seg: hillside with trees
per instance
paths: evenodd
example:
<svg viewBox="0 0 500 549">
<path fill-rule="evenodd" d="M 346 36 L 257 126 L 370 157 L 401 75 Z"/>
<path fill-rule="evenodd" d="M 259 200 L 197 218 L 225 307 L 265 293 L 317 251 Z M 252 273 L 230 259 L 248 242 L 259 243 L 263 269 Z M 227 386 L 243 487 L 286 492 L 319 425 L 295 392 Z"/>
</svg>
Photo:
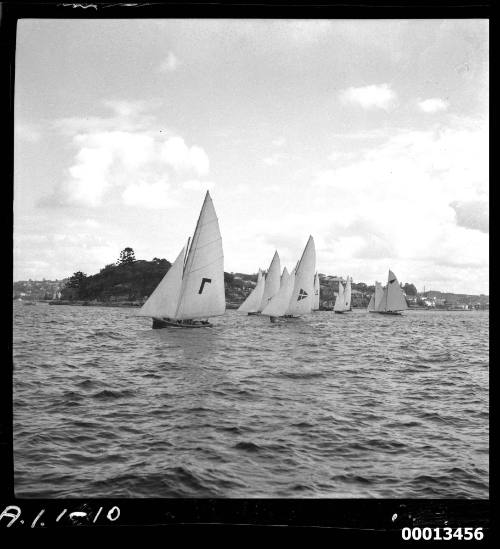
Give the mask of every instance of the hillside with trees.
<svg viewBox="0 0 500 549">
<path fill-rule="evenodd" d="M 137 260 L 133 248 L 127 247 L 122 250 L 116 263 L 108 264 L 96 274 L 88 275 L 78 270 L 70 278 L 59 281 L 15 281 L 13 289 L 14 299 L 57 300 L 51 302 L 61 304 L 68 303 L 122 305 L 141 305 L 153 291 L 172 265 L 168 260 L 155 257 L 151 261 Z M 462 307 L 475 308 L 489 308 L 489 297 L 457 294 L 430 291 L 420 294 L 413 283 L 400 284 L 411 307 L 438 308 Z M 228 308 L 237 308 L 245 299 L 256 285 L 257 274 L 233 273 L 224 272 L 226 303 Z M 321 308 L 332 309 L 339 286 L 339 277 L 319 273 Z M 361 282 L 352 282 L 352 307 L 366 307 L 376 287 Z"/>
</svg>

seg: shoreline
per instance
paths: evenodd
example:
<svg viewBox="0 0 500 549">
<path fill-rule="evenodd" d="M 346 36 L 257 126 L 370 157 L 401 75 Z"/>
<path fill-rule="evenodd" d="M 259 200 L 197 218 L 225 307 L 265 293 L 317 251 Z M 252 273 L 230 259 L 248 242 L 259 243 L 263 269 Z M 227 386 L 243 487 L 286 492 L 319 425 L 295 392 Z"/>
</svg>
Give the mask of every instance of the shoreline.
<svg viewBox="0 0 500 549">
<path fill-rule="evenodd" d="M 143 306 L 143 302 L 125 301 L 108 302 L 88 301 L 53 300 L 49 301 L 40 300 L 38 301 L 18 300 L 16 301 L 22 303 L 25 305 L 35 305 L 39 303 L 43 304 L 59 306 L 63 305 L 74 306 L 112 307 L 121 308 L 135 308 Z M 470 312 L 478 310 L 482 310 L 489 311 L 489 309 L 473 309 L 451 308 L 437 308 L 415 307 L 411 307 L 406 310 L 409 311 L 431 311 L 436 312 L 440 311 L 447 312 Z M 232 303 L 226 303 L 226 310 L 237 310 L 241 304 Z M 364 307 L 353 307 L 353 310 L 357 310 L 362 311 L 367 309 Z M 324 308 L 320 308 L 319 311 L 333 311 L 333 309 Z"/>
</svg>

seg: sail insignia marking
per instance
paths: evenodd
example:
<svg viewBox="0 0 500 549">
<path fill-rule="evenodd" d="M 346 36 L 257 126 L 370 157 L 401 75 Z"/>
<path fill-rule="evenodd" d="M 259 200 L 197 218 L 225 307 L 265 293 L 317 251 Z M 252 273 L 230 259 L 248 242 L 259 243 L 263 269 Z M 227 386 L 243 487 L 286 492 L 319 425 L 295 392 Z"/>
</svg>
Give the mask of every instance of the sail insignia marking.
<svg viewBox="0 0 500 549">
<path fill-rule="evenodd" d="M 299 294 L 297 300 L 298 301 L 299 301 L 308 297 L 308 295 L 306 291 L 302 289 L 300 289 Z"/>
<path fill-rule="evenodd" d="M 202 294 L 204 287 L 206 283 L 211 283 L 212 281 L 212 279 L 210 278 L 202 278 L 202 280 L 199 291 L 197 292 L 200 294 Z"/>
</svg>

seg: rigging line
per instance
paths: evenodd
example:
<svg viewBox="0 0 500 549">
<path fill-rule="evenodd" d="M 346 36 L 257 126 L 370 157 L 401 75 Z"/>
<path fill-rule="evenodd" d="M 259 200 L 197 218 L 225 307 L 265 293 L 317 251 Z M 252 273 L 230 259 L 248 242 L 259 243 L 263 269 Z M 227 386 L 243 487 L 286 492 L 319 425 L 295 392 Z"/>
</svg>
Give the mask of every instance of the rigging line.
<svg viewBox="0 0 500 549">
<path fill-rule="evenodd" d="M 202 245 L 196 245 L 196 250 L 199 250 L 209 245 L 217 242 L 223 239 L 221 238 L 223 237 L 219 237 L 219 238 L 209 242 Z"/>
<path fill-rule="evenodd" d="M 219 260 L 224 258 L 223 254 L 222 256 L 217 257 L 216 259 L 209 263 L 196 269 L 192 270 L 189 271 L 188 276 L 193 273 L 208 267 L 215 263 Z"/>
</svg>

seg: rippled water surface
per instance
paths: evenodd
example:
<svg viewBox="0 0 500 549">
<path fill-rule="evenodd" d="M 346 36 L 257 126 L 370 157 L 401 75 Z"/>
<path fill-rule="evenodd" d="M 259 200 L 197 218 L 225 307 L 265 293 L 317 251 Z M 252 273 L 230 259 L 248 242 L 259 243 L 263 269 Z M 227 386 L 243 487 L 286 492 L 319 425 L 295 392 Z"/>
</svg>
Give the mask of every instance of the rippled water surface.
<svg viewBox="0 0 500 549">
<path fill-rule="evenodd" d="M 14 449 L 16 494 L 21 497 L 407 497 L 488 498 L 488 312 L 407 312 L 399 318 L 356 311 L 337 316 L 327 311 L 271 324 L 267 317 L 242 316 L 231 310 L 214 321 L 215 327 L 190 330 L 152 330 L 150 319 L 135 317 L 136 309 L 35 305 L 14 304 Z"/>
</svg>

